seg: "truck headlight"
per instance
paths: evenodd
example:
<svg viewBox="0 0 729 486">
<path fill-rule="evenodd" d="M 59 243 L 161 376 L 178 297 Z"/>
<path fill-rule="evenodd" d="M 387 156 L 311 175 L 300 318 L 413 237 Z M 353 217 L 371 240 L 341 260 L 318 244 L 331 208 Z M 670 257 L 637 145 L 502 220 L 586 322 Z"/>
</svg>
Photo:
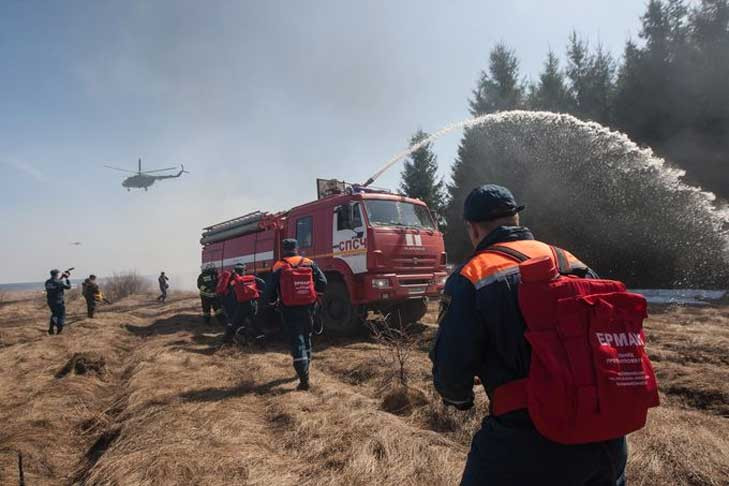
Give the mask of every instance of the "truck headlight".
<svg viewBox="0 0 729 486">
<path fill-rule="evenodd" d="M 372 280 L 372 287 L 376 289 L 385 289 L 390 288 L 390 280 L 385 278 L 377 278 Z"/>
</svg>

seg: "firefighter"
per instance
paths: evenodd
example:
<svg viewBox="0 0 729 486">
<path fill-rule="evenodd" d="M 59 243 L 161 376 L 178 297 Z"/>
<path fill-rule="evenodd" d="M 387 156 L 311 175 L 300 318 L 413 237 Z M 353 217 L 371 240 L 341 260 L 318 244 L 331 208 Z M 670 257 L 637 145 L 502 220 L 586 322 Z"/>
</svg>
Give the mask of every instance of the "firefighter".
<svg viewBox="0 0 729 486">
<path fill-rule="evenodd" d="M 87 318 L 93 318 L 97 303 L 103 298 L 99 287 L 96 281 L 96 276 L 92 274 L 82 283 L 82 295 L 86 301 L 87 309 Z"/>
<path fill-rule="evenodd" d="M 482 252 L 493 245 L 506 244 L 527 255 L 540 248 L 543 253 L 548 246 L 535 241 L 531 232 L 520 224 L 518 213 L 525 208 L 517 204 L 510 190 L 496 185 L 485 185 L 473 190 L 464 201 L 464 217 L 469 238 L 476 251 L 465 264 L 454 271 L 448 279 L 442 296 L 438 331 L 430 356 L 433 363 L 434 385 L 446 405 L 465 411 L 473 406 L 475 377 L 482 383 L 490 400 L 491 413 L 483 421 L 481 429 L 474 436 L 460 485 L 518 485 L 541 484 L 580 485 L 590 484 L 623 485 L 627 451 L 625 438 L 575 445 L 563 445 L 549 440 L 538 432 L 526 409 L 520 408 L 501 415 L 494 415 L 494 390 L 498 387 L 527 377 L 531 358 L 530 346 L 524 336 L 526 326 L 519 308 L 517 293 L 520 276 L 517 266 L 493 266 L 493 252 Z M 597 278 L 592 271 L 565 252 L 573 268 L 582 268 L 584 277 Z"/>
<path fill-rule="evenodd" d="M 70 275 L 66 272 L 61 273 L 58 269 L 52 269 L 50 273 L 51 278 L 46 281 L 44 285 L 47 296 L 47 303 L 50 309 L 51 314 L 48 331 L 48 335 L 53 335 L 55 330 L 55 334 L 60 334 L 63 330 L 65 318 L 65 312 L 64 291 L 72 288 L 69 279 Z"/>
<path fill-rule="evenodd" d="M 327 282 L 325 275 L 313 261 L 298 254 L 298 245 L 296 239 L 284 239 L 282 243 L 283 258 L 274 264 L 263 300 L 268 304 L 273 303 L 278 300 L 290 346 L 294 368 L 300 381 L 296 390 L 309 390 L 309 370 L 312 353 L 311 335 L 313 328 L 314 307 L 318 293 L 324 292 Z"/>
<path fill-rule="evenodd" d="M 233 272 L 229 270 L 224 270 L 219 276 L 216 291 L 217 296 L 223 312 L 224 327 L 227 327 L 228 323 L 232 323 L 235 316 L 237 305 L 234 292 L 230 284 Z"/>
<path fill-rule="evenodd" d="M 209 325 L 211 318 L 211 308 L 218 322 L 224 325 L 222 315 L 223 311 L 221 308 L 216 291 L 218 280 L 218 273 L 215 265 L 207 265 L 197 279 L 197 285 L 200 295 L 204 322 Z"/>
<path fill-rule="evenodd" d="M 169 288 L 168 278 L 163 270 L 158 278 L 159 289 L 161 293 L 157 300 L 164 303 L 167 297 L 167 292 Z"/>
<path fill-rule="evenodd" d="M 257 339 L 263 337 L 256 325 L 255 319 L 257 312 L 259 299 L 261 294 L 265 289 L 265 282 L 261 279 L 253 275 L 246 275 L 246 267 L 244 263 L 239 263 L 234 266 L 234 272 L 231 276 L 228 284 L 233 298 L 235 299 L 235 305 L 232 319 L 228 319 L 224 336 L 222 342 L 232 342 L 234 337 L 243 331 L 245 334 L 244 338 L 253 337 Z"/>
</svg>

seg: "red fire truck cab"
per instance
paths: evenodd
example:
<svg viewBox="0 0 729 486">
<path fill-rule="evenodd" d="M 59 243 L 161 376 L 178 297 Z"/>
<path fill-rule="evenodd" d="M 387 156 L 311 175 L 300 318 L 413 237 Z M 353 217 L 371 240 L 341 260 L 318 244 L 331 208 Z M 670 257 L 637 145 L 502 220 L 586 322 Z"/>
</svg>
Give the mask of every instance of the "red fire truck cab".
<svg viewBox="0 0 729 486">
<path fill-rule="evenodd" d="M 369 310 L 391 313 L 406 322 L 415 322 L 425 314 L 427 299 L 439 296 L 446 278 L 446 256 L 442 234 L 438 229 L 428 208 L 422 201 L 390 193 L 359 189 L 341 185 L 339 190 L 330 190 L 315 201 L 275 214 L 257 211 L 235 219 L 204 228 L 201 241 L 203 267 L 213 265 L 220 269 L 228 269 L 239 262 L 247 264 L 247 273 L 255 273 L 265 279 L 274 263 L 281 257 L 281 241 L 286 238 L 296 238 L 301 254 L 315 261 L 328 277 L 328 287 L 322 299 L 322 318 L 327 330 L 342 334 L 356 332 Z"/>
</svg>

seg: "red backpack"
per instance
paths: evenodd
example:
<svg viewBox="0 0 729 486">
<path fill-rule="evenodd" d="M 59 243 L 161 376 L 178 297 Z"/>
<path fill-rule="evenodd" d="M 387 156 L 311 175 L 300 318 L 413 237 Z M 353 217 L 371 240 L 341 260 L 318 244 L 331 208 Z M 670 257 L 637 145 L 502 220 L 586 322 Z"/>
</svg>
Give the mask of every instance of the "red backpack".
<svg viewBox="0 0 729 486">
<path fill-rule="evenodd" d="M 283 264 L 280 271 L 280 297 L 283 304 L 288 307 L 312 305 L 317 299 L 317 295 L 314 284 L 313 277 L 313 270 L 310 265 L 301 265 L 305 261 L 304 257 L 300 257 L 299 263 L 295 265 L 286 260 L 282 260 Z"/>
<path fill-rule="evenodd" d="M 624 284 L 617 281 L 580 278 L 572 275 L 565 251 L 552 247 L 557 263 L 549 257 L 530 258 L 507 247 L 491 247 L 488 251 L 505 254 L 521 262 L 519 266 L 521 281 L 518 290 L 519 306 L 526 325 L 525 337 L 531 346 L 531 363 L 527 378 L 510 382 L 495 389 L 492 406 L 493 414 L 499 415 L 526 407 L 537 430 L 547 438 L 562 444 L 580 444 L 618 438 L 645 426 L 648 409 L 659 405 L 656 376 L 645 350 L 645 340 L 642 324 L 647 315 L 647 303 L 642 295 L 627 292 Z"/>
<path fill-rule="evenodd" d="M 256 279 L 253 275 L 241 275 L 233 274 L 231 277 L 233 284 L 233 289 L 238 303 L 242 303 L 257 299 L 261 296 L 257 286 Z"/>
<path fill-rule="evenodd" d="M 227 270 L 223 271 L 218 280 L 215 292 L 219 296 L 223 297 L 227 295 L 230 283 L 232 272 Z"/>
</svg>

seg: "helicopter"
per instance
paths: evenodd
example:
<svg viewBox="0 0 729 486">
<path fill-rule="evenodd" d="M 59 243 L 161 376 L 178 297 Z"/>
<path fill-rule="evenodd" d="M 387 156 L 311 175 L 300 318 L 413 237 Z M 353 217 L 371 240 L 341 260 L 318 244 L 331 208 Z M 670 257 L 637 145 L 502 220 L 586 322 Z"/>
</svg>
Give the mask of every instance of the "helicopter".
<svg viewBox="0 0 729 486">
<path fill-rule="evenodd" d="M 176 167 L 165 168 L 146 171 L 142 171 L 142 166 L 141 158 L 138 159 L 138 168 L 137 172 L 112 166 L 105 165 L 106 168 L 135 174 L 127 177 L 122 183 L 122 186 L 126 188 L 128 192 L 133 188 L 143 188 L 146 192 L 149 187 L 153 185 L 155 181 L 165 179 L 178 178 L 184 173 L 190 173 L 184 169 L 184 165 L 181 164 L 179 172 L 175 175 L 148 175 L 153 173 L 162 172 L 176 169 Z"/>
</svg>

